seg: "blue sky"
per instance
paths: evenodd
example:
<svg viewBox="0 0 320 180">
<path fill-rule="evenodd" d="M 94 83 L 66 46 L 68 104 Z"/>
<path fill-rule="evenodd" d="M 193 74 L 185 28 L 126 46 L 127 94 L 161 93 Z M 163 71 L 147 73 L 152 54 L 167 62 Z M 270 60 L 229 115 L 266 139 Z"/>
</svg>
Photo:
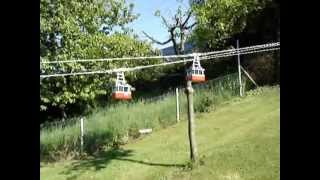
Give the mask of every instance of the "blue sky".
<svg viewBox="0 0 320 180">
<path fill-rule="evenodd" d="M 162 22 L 161 18 L 154 16 L 155 10 L 160 10 L 161 14 L 167 19 L 173 16 L 180 4 L 184 10 L 189 8 L 189 0 L 179 0 L 183 2 L 180 3 L 176 0 L 127 0 L 128 3 L 134 3 L 134 13 L 138 13 L 140 14 L 139 18 L 132 23 L 129 24 L 129 27 L 133 28 L 135 33 L 139 35 L 140 38 L 144 40 L 148 38 L 143 35 L 142 31 L 144 31 L 157 40 L 162 42 L 168 40 L 169 36 L 167 31 Z M 162 48 L 167 47 L 173 45 L 170 43 L 162 46 L 154 43 L 153 46 L 158 48 Z"/>
</svg>

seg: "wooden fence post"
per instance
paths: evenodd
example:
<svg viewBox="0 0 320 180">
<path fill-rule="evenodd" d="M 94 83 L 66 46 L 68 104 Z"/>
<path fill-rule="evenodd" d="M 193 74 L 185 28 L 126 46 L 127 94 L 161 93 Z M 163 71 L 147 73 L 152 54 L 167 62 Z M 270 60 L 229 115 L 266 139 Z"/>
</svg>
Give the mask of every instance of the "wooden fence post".
<svg viewBox="0 0 320 180">
<path fill-rule="evenodd" d="M 180 120 L 180 116 L 179 101 L 179 90 L 180 89 L 176 88 L 176 116 L 177 124 Z"/>
</svg>

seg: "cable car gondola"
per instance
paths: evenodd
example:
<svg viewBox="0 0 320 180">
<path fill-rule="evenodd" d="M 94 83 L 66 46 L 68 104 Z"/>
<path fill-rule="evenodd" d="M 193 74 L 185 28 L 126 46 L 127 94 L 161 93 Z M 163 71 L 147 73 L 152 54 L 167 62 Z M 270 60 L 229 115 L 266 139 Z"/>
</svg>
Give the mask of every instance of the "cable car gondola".
<svg viewBox="0 0 320 180">
<path fill-rule="evenodd" d="M 120 100 L 128 100 L 132 99 L 132 95 L 131 92 L 132 86 L 126 83 L 123 72 L 117 72 L 117 77 L 115 87 L 113 88 L 112 97 L 113 99 Z"/>
<path fill-rule="evenodd" d="M 191 81 L 196 83 L 205 82 L 205 77 L 204 70 L 205 72 L 204 68 L 202 68 L 200 64 L 199 57 L 198 55 L 195 55 L 193 60 L 193 64 L 192 65 L 186 72 L 187 73 L 186 80 L 191 80 Z"/>
</svg>

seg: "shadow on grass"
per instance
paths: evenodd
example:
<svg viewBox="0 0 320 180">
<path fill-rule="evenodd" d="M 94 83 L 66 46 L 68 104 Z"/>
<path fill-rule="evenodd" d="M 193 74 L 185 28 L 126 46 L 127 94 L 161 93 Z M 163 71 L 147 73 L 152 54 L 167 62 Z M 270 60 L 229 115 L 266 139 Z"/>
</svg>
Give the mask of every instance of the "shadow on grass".
<svg viewBox="0 0 320 180">
<path fill-rule="evenodd" d="M 160 163 L 146 162 L 138 160 L 127 158 L 133 155 L 133 150 L 115 149 L 110 149 L 112 150 L 102 152 L 95 156 L 89 159 L 86 159 L 72 163 L 71 165 L 67 166 L 65 171 L 61 172 L 61 174 L 63 174 L 67 176 L 67 180 L 73 180 L 78 178 L 84 172 L 89 170 L 98 171 L 107 167 L 108 164 L 113 160 L 125 161 L 129 162 L 142 164 L 150 166 L 174 167 L 185 167 L 185 165 L 183 164 L 166 164 Z"/>
<path fill-rule="evenodd" d="M 74 162 L 72 164 L 65 167 L 67 169 L 64 171 L 60 173 L 69 176 L 65 179 L 69 180 L 72 180 L 77 179 L 80 175 L 86 171 L 91 170 L 98 171 L 102 169 L 107 167 L 107 166 L 113 159 L 121 157 L 126 157 L 131 156 L 132 150 L 114 149 L 110 149 L 109 151 L 105 151 L 101 152 L 94 156 L 90 158 L 85 159 Z"/>
<path fill-rule="evenodd" d="M 65 174 L 70 174 L 74 171 L 79 171 L 91 169 L 97 171 L 104 168 L 109 164 L 111 160 L 121 157 L 124 157 L 131 156 L 132 150 L 115 149 L 111 149 L 111 150 L 98 153 L 98 154 L 90 158 L 88 158 L 81 160 L 75 162 L 70 165 L 67 170 L 62 173 Z"/>
<path fill-rule="evenodd" d="M 185 167 L 185 165 L 183 164 L 170 164 L 156 163 L 146 162 L 138 160 L 123 158 L 116 158 L 116 160 L 126 161 L 136 163 L 147 165 L 151 166 L 155 166 L 170 167 Z"/>
</svg>

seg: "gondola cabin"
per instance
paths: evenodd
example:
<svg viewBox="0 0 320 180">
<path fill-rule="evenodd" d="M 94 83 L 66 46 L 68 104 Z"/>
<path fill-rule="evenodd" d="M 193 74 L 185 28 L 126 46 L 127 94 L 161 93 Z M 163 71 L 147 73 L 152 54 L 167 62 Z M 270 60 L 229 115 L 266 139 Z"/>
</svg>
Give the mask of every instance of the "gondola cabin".
<svg viewBox="0 0 320 180">
<path fill-rule="evenodd" d="M 187 71 L 187 75 L 186 79 L 196 83 L 203 82 L 205 82 L 206 78 L 205 79 L 204 69 L 191 69 Z"/>
<path fill-rule="evenodd" d="M 132 94 L 131 92 L 132 86 L 126 83 L 123 72 L 118 72 L 117 75 L 116 83 L 113 89 L 112 96 L 113 99 L 120 100 L 128 100 L 132 99 Z"/>
<path fill-rule="evenodd" d="M 122 100 L 128 100 L 132 99 L 131 88 L 131 86 L 127 84 L 123 84 L 125 85 L 116 85 L 113 90 L 112 97 L 113 99 Z"/>
<path fill-rule="evenodd" d="M 187 70 L 186 80 L 191 80 L 191 81 L 196 83 L 205 82 L 206 80 L 205 74 L 204 71 L 205 71 L 204 68 L 201 67 L 200 62 L 198 58 L 200 57 L 196 56 L 194 57 L 196 58 L 194 58 L 192 66 Z"/>
</svg>

